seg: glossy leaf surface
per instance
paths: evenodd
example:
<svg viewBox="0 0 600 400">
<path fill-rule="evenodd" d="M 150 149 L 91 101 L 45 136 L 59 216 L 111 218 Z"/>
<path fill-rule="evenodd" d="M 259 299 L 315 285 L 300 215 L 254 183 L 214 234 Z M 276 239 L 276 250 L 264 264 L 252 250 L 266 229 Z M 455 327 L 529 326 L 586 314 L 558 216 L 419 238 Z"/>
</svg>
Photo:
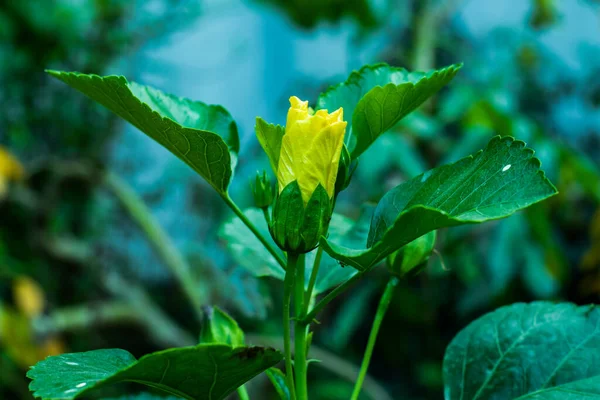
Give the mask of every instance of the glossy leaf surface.
<svg viewBox="0 0 600 400">
<path fill-rule="evenodd" d="M 27 375 L 32 380 L 30 388 L 34 396 L 45 400 L 56 399 L 75 399 L 99 387 L 120 382 L 134 382 L 149 386 L 177 396 L 191 400 L 221 400 L 241 385 L 280 361 L 283 355 L 273 349 L 258 347 L 242 347 L 234 348 L 224 345 L 204 344 L 193 347 L 177 348 L 149 354 L 137 360 L 128 351 L 117 349 L 96 350 L 88 352 L 66 354 L 50 357 L 31 368 Z"/>
<path fill-rule="evenodd" d="M 503 307 L 476 320 L 458 334 L 447 348 L 444 363 L 445 400 L 490 400 L 517 399 L 521 400 L 588 399 L 600 399 L 600 311 L 594 306 L 578 307 L 569 303 L 554 304 L 549 302 L 537 302 L 529 304 L 521 303 Z"/>
<path fill-rule="evenodd" d="M 122 76 L 102 76 L 54 71 L 48 71 L 50 75 L 54 76 L 107 108 L 124 119 L 169 150 L 203 177 L 220 193 L 226 193 L 235 167 L 239 145 L 237 126 L 227 111 L 220 106 L 209 105 L 164 93 L 151 87 L 129 82 Z"/>
<path fill-rule="evenodd" d="M 344 120 L 348 121 L 345 140 L 353 159 L 359 156 L 382 134 L 411 112 L 417 108 L 430 97 L 451 81 L 462 65 L 452 65 L 442 69 L 425 72 L 410 72 L 403 68 L 397 68 L 384 64 L 363 67 L 359 70 L 352 73 L 346 81 L 330 88 L 325 92 L 321 94 L 317 102 L 317 108 L 332 111 L 342 106 L 344 110 Z"/>
<path fill-rule="evenodd" d="M 388 255 L 428 232 L 442 228 L 483 222 L 506 217 L 517 211 L 547 198 L 557 193 L 555 188 L 540 169 L 540 161 L 533 156 L 534 152 L 522 142 L 509 137 L 494 137 L 484 150 L 451 164 L 431 170 L 396 187 L 387 193 L 378 204 L 374 214 L 365 248 L 351 248 L 337 244 L 330 240 L 321 239 L 321 244 L 332 257 L 361 271 L 369 270 Z"/>
</svg>

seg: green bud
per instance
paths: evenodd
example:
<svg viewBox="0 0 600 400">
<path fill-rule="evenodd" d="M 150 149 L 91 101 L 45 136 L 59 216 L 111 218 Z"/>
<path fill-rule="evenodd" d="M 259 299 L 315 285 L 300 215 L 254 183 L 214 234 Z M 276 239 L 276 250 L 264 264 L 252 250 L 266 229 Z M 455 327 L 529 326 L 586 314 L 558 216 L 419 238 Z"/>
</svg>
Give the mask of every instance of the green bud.
<svg viewBox="0 0 600 400">
<path fill-rule="evenodd" d="M 393 274 L 399 276 L 403 276 L 409 273 L 419 273 L 425 265 L 433 251 L 436 239 L 436 231 L 432 231 L 407 244 L 389 256 L 387 266 L 389 271 Z"/>
<path fill-rule="evenodd" d="M 268 178 L 266 171 L 264 170 L 262 174 L 257 171 L 255 182 L 252 186 L 252 188 L 255 206 L 259 208 L 268 208 L 271 204 L 273 200 L 273 186 Z"/>
<path fill-rule="evenodd" d="M 341 192 L 347 188 L 350 182 L 357 165 L 357 161 L 352 161 L 351 156 L 345 144 L 342 147 L 335 186 L 335 194 L 336 196 Z"/>
<path fill-rule="evenodd" d="M 318 244 L 320 237 L 326 233 L 332 211 L 332 204 L 324 187 L 319 184 L 305 206 L 304 204 L 300 188 L 296 180 L 285 187 L 275 200 L 270 231 L 273 238 L 279 247 L 285 251 L 297 253 L 305 253 L 314 249 Z"/>
<path fill-rule="evenodd" d="M 243 331 L 239 327 L 236 321 L 226 313 L 217 307 L 204 307 L 203 323 L 200 338 L 200 343 L 223 343 L 235 347 L 244 346 L 245 343 Z"/>
</svg>

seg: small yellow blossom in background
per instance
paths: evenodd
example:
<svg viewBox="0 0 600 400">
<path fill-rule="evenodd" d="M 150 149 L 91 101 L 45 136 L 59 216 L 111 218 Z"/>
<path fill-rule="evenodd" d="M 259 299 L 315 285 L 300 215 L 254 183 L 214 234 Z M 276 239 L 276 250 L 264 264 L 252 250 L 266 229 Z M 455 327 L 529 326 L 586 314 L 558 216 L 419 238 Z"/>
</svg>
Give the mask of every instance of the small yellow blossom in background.
<svg viewBox="0 0 600 400">
<path fill-rule="evenodd" d="M 24 175 L 24 171 L 23 167 L 19 161 L 10 153 L 4 148 L 0 145 L 0 199 L 5 195 L 10 181 L 14 181 L 21 180 Z"/>
<path fill-rule="evenodd" d="M 311 115 L 307 101 L 302 101 L 294 96 L 290 98 L 291 107 L 288 112 L 285 133 L 282 139 L 277 175 L 280 193 L 286 186 L 294 181 L 298 182 L 305 205 L 319 184 L 324 187 L 330 198 L 333 198 L 340 157 L 347 123 L 343 119 L 343 109 L 341 108 L 330 114 L 327 110 L 320 110 Z"/>
<path fill-rule="evenodd" d="M 17 308 L 21 313 L 30 318 L 36 317 L 42 314 L 46 304 L 44 292 L 40 285 L 34 280 L 27 276 L 22 276 L 15 278 L 13 285 L 13 296 L 14 302 Z"/>
<path fill-rule="evenodd" d="M 65 343 L 61 338 L 55 335 L 44 337 L 37 337 L 32 327 L 32 320 L 42 315 L 46 304 L 45 295 L 40 285 L 34 280 L 26 276 L 20 276 L 14 279 L 13 288 L 13 294 L 16 310 L 0 304 L 0 344 L 14 361 L 23 368 L 27 368 L 48 356 L 59 355 L 66 351 Z"/>
</svg>

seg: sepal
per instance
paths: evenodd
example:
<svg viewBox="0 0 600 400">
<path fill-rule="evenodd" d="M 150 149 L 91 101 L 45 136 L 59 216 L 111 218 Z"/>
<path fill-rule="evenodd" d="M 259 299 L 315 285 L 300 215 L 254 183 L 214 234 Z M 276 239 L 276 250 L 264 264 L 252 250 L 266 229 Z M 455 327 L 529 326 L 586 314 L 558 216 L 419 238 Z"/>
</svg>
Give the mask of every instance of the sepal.
<svg viewBox="0 0 600 400">
<path fill-rule="evenodd" d="M 401 277 L 409 274 L 415 274 L 421 271 L 426 264 L 434 249 L 436 238 L 436 231 L 431 231 L 407 244 L 389 256 L 386 264 L 389 271 L 394 275 Z"/>
<path fill-rule="evenodd" d="M 273 200 L 274 194 L 273 186 L 270 181 L 265 170 L 262 174 L 257 171 L 257 172 L 254 184 L 252 184 L 252 190 L 254 201 L 254 205 L 258 208 L 268 208 L 271 204 Z"/>
<path fill-rule="evenodd" d="M 354 172 L 358 164 L 358 159 L 352 160 L 350 153 L 347 148 L 345 144 L 342 147 L 338 168 L 338 171 L 335 186 L 335 196 L 337 197 L 338 194 L 347 188 L 350 182 Z"/>
<path fill-rule="evenodd" d="M 271 235 L 278 246 L 285 251 L 297 253 L 305 253 L 314 249 L 318 244 L 320 237 L 326 233 L 332 211 L 332 204 L 324 187 L 319 184 L 311 196 L 305 207 L 298 181 L 293 181 L 284 188 L 275 201 L 270 229 Z"/>
</svg>

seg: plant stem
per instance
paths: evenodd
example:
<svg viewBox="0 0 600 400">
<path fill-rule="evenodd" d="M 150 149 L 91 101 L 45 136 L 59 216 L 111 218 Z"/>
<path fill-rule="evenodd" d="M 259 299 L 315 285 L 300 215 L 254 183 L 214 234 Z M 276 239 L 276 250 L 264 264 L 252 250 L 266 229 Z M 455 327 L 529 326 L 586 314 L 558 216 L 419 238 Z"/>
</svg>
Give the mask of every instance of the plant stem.
<svg viewBox="0 0 600 400">
<path fill-rule="evenodd" d="M 322 257 L 323 252 L 323 248 L 319 245 L 315 258 L 309 282 L 309 285 L 305 297 L 305 302 L 304 307 L 303 316 L 307 314 L 315 284 L 319 269 Z"/>
<path fill-rule="evenodd" d="M 365 275 L 366 271 L 364 272 L 360 272 L 351 277 L 350 279 L 343 283 L 338 286 L 317 303 L 315 306 L 307 315 L 302 318 L 302 322 L 306 324 L 310 324 L 317 314 L 328 304 L 339 295 L 359 280 Z"/>
<path fill-rule="evenodd" d="M 241 385 L 237 390 L 238 395 L 240 400 L 250 400 L 249 394 L 248 394 L 247 390 L 244 385 Z"/>
<path fill-rule="evenodd" d="M 265 220 L 267 223 L 267 225 L 270 225 L 271 223 L 271 218 L 269 212 L 268 207 L 263 207 L 262 209 Z"/>
<path fill-rule="evenodd" d="M 284 270 L 286 267 L 286 261 L 266 239 L 262 235 L 254 225 L 245 215 L 242 211 L 231 198 L 227 194 L 223 194 L 222 197 L 225 202 L 230 208 L 250 230 L 263 245 L 267 249 L 280 265 Z"/>
<path fill-rule="evenodd" d="M 288 264 L 285 275 L 284 282 L 283 316 L 284 344 L 284 348 L 286 372 L 286 378 L 291 400 L 296 400 L 292 363 L 291 338 L 290 312 L 291 304 L 291 298 L 294 285 L 295 265 L 298 259 L 296 255 L 290 254 L 288 256 Z"/>
<path fill-rule="evenodd" d="M 357 400 L 361 390 L 362 385 L 366 376 L 369 365 L 380 327 L 393 296 L 394 290 L 398 283 L 398 279 L 396 277 L 392 277 L 388 283 L 379 303 L 366 348 L 360 370 L 352 395 L 351 400 Z"/>
<path fill-rule="evenodd" d="M 199 320 L 201 320 L 203 314 L 202 307 L 204 300 L 201 293 L 196 284 L 196 279 L 192 276 L 190 266 L 166 233 L 159 224 L 143 201 L 126 182 L 113 173 L 107 172 L 105 176 L 105 183 L 121 203 L 131 217 L 143 231 L 153 247 L 173 274 L 191 303 Z"/>
<path fill-rule="evenodd" d="M 307 377 L 307 336 L 308 324 L 303 323 L 301 319 L 304 313 L 305 288 L 305 256 L 303 254 L 298 257 L 299 261 L 296 264 L 295 296 L 294 297 L 296 322 L 295 323 L 295 344 L 294 365 L 295 369 L 297 400 L 308 400 Z"/>
<path fill-rule="evenodd" d="M 343 358 L 317 345 L 311 345 L 309 351 L 309 358 L 314 359 L 323 360 L 319 363 L 315 363 L 316 368 L 322 368 L 339 377 L 349 382 L 354 382 L 359 371 L 359 367 L 349 362 Z M 367 374 L 364 382 L 363 389 L 365 393 L 372 399 L 383 400 L 393 400 L 384 387 Z M 282 337 L 272 336 L 256 335 L 249 332 L 245 337 L 250 343 L 282 349 Z"/>
</svg>

